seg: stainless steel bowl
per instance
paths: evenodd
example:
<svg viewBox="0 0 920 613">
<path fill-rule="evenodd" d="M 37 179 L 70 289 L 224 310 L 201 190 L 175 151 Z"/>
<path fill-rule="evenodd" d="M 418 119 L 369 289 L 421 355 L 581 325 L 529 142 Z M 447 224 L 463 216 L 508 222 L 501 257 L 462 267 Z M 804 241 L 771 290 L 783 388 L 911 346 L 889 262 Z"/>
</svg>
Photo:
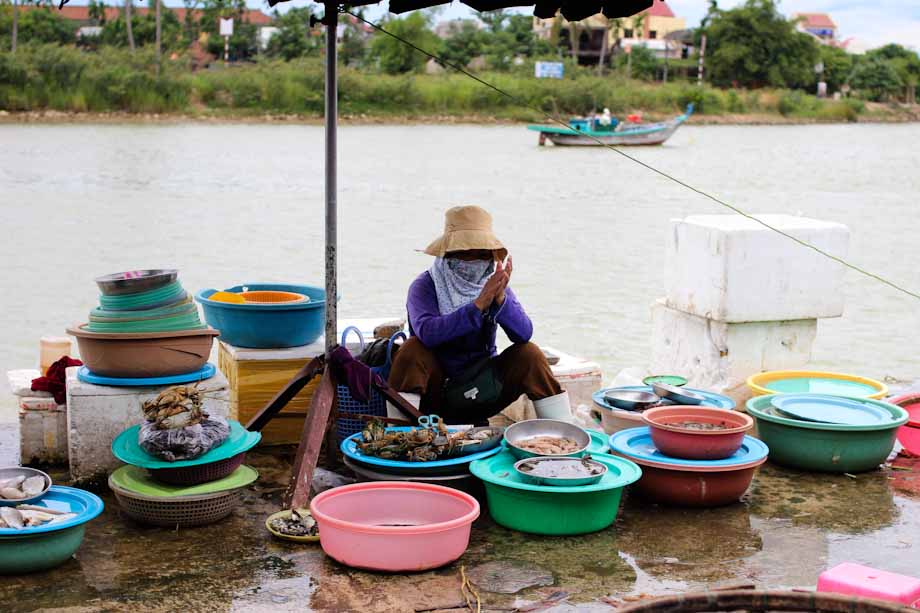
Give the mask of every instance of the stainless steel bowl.
<svg viewBox="0 0 920 613">
<path fill-rule="evenodd" d="M 138 293 L 153 290 L 164 286 L 176 280 L 179 272 L 174 269 L 147 269 L 143 270 L 121 272 L 98 277 L 95 281 L 103 295 L 112 296 Z"/>
<path fill-rule="evenodd" d="M 13 506 L 21 504 L 27 504 L 36 501 L 46 494 L 52 485 L 52 481 L 51 477 L 42 471 L 36 469 L 25 467 L 6 467 L 0 469 L 0 482 L 20 476 L 27 478 L 38 476 L 44 477 L 46 486 L 43 491 L 38 495 L 21 499 L 9 500 L 0 498 L 0 506 Z"/>
<path fill-rule="evenodd" d="M 504 438 L 512 455 L 520 460 L 533 457 L 544 457 L 517 446 L 516 443 L 521 441 L 539 436 L 549 436 L 569 438 L 575 440 L 579 445 L 578 449 L 564 456 L 551 456 L 555 457 L 581 457 L 592 441 L 588 433 L 581 428 L 565 421 L 546 419 L 534 419 L 515 423 L 505 429 Z"/>
<path fill-rule="evenodd" d="M 580 459 L 567 457 L 544 457 L 528 458 L 515 462 L 514 467 L 518 474 L 525 482 L 535 485 L 544 485 L 558 487 L 570 487 L 590 485 L 600 482 L 608 470 L 606 465 L 590 459 L 590 455 Z M 574 461 L 590 463 L 594 467 L 601 468 L 599 474 L 583 477 L 556 477 L 536 476 L 525 470 L 522 470 L 522 466 L 529 463 L 558 462 L 569 462 Z"/>
<path fill-rule="evenodd" d="M 682 388 L 661 383 L 654 383 L 650 386 L 658 396 L 662 397 L 681 405 L 700 405 L 706 398 L 698 393 Z"/>
<path fill-rule="evenodd" d="M 658 395 L 649 392 L 629 390 L 609 390 L 604 395 L 604 399 L 607 403 L 616 408 L 629 411 L 641 411 L 659 403 L 660 399 Z"/>
</svg>

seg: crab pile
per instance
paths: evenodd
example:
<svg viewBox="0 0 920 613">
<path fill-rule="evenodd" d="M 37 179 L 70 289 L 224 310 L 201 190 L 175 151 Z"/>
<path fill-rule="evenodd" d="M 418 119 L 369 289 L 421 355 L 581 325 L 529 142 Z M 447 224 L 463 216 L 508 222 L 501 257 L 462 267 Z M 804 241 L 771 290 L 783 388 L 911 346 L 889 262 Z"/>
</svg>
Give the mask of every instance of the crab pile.
<svg viewBox="0 0 920 613">
<path fill-rule="evenodd" d="M 362 432 L 363 442 L 358 442 L 357 447 L 364 454 L 390 460 L 403 460 L 413 462 L 433 461 L 446 456 L 467 444 L 479 442 L 484 435 L 478 432 L 464 431 L 450 432 L 442 421 L 435 427 L 422 427 L 405 430 L 388 430 L 380 420 L 371 420 Z"/>
<path fill-rule="evenodd" d="M 181 428 L 197 424 L 209 415 L 202 408 L 202 401 L 200 392 L 197 387 L 187 386 L 174 386 L 162 391 L 155 399 L 144 402 L 143 411 L 147 421 L 154 423 L 154 427 L 160 430 Z"/>
</svg>

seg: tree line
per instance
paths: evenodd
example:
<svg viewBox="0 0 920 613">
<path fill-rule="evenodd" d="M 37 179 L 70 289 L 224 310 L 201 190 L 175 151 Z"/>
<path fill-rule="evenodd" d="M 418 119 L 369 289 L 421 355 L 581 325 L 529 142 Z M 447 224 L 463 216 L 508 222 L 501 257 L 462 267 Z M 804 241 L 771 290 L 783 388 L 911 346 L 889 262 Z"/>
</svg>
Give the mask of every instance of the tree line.
<svg viewBox="0 0 920 613">
<path fill-rule="evenodd" d="M 712 85 L 723 88 L 781 88 L 813 93 L 821 80 L 830 90 L 874 101 L 914 100 L 920 86 L 920 55 L 900 45 L 890 44 L 857 57 L 798 30 L 794 21 L 780 14 L 775 0 L 749 0 L 735 8 L 723 10 L 712 0 L 707 15 L 692 34 L 696 50 L 706 35 L 705 78 Z M 223 40 L 218 34 L 218 18 L 235 18 L 234 33 L 229 42 L 232 61 L 249 62 L 261 56 L 288 61 L 321 55 L 323 42 L 320 30 L 311 26 L 311 17 L 323 11 L 317 4 L 273 13 L 276 31 L 263 50 L 259 48 L 258 28 L 246 20 L 246 0 L 184 0 L 185 18 L 181 23 L 176 13 L 161 5 L 157 19 L 157 0 L 148 0 L 148 13 L 141 15 L 132 10 L 133 0 L 125 1 L 114 19 L 107 19 L 104 0 L 90 0 L 89 16 L 101 29 L 98 36 L 77 38 L 75 24 L 63 18 L 49 2 L 18 13 L 10 0 L 0 3 L 0 47 L 11 50 L 14 20 L 19 40 L 31 44 L 75 45 L 89 52 L 108 47 L 135 49 L 152 45 L 179 56 L 197 42 L 216 57 L 223 54 Z M 531 66 L 536 59 L 563 59 L 576 72 L 579 32 L 585 23 L 557 27 L 547 40 L 535 35 L 532 16 L 504 11 L 483 12 L 478 23 L 472 20 L 453 22 L 442 38 L 434 32 L 438 10 L 425 10 L 383 20 L 384 28 L 424 49 L 430 49 L 448 62 L 498 72 L 516 70 L 519 65 Z M 345 16 L 339 54 L 344 64 L 359 70 L 397 75 L 424 71 L 428 58 L 387 35 L 370 31 L 359 22 Z M 663 61 L 642 46 L 634 46 L 628 54 L 617 41 L 598 58 L 597 72 L 653 82 L 662 76 Z M 685 61 L 684 79 L 695 69 L 696 56 Z M 607 26 L 619 32 L 619 22 Z"/>
</svg>

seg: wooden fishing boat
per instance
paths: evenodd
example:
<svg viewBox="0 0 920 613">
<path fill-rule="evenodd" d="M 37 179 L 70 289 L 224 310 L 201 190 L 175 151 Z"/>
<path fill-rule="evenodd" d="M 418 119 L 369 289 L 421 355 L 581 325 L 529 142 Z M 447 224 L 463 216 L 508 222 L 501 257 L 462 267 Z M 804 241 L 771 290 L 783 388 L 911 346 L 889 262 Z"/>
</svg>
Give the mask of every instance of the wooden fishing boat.
<svg viewBox="0 0 920 613">
<path fill-rule="evenodd" d="M 622 146 L 639 146 L 660 145 L 673 135 L 680 126 L 689 118 L 693 111 L 693 105 L 689 104 L 685 113 L 665 122 L 629 124 L 620 123 L 610 126 L 605 129 L 593 122 L 582 120 L 572 120 L 570 128 L 545 125 L 529 125 L 527 129 L 539 132 L 539 144 L 543 146 L 548 138 L 556 146 L 601 146 L 605 145 Z"/>
</svg>

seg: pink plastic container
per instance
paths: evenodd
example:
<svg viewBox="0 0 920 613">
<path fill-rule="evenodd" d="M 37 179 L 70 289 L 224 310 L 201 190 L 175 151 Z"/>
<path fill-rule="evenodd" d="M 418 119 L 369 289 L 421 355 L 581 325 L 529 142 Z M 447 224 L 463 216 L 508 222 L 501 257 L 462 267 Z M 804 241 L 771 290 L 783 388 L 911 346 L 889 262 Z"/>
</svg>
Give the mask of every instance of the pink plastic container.
<svg viewBox="0 0 920 613">
<path fill-rule="evenodd" d="M 897 437 L 902 446 L 914 455 L 920 456 L 920 393 L 910 393 L 887 400 L 886 401 L 899 406 L 907 411 L 909 415 L 908 423 L 898 429 Z"/>
<path fill-rule="evenodd" d="M 831 592 L 896 602 L 907 605 L 913 605 L 916 609 L 920 603 L 920 579 L 879 570 L 853 563 L 843 563 L 826 571 L 819 576 L 817 592 Z"/>
<path fill-rule="evenodd" d="M 341 563 L 354 568 L 392 572 L 422 571 L 446 565 L 462 556 L 469 544 L 471 525 L 480 515 L 480 505 L 472 496 L 451 488 L 423 483 L 382 481 L 349 485 L 325 491 L 312 500 L 310 509 L 319 526 L 321 546 L 326 554 Z"/>
</svg>

